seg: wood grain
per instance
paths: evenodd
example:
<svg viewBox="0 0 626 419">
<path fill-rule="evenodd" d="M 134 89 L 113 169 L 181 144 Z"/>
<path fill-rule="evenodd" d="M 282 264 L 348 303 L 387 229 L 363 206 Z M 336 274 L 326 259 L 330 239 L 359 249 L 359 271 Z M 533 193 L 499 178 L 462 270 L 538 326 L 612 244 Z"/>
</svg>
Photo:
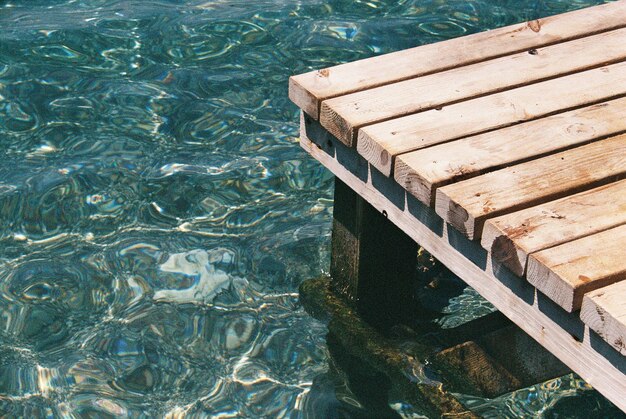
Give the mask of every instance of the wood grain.
<svg viewBox="0 0 626 419">
<path fill-rule="evenodd" d="M 626 278 L 626 224 L 608 230 L 532 254 L 529 256 L 527 277 L 528 281 L 544 294 L 569 312 L 580 309 L 584 294 Z"/>
<path fill-rule="evenodd" d="M 620 29 L 543 48 L 536 49 L 479 63 L 383 86 L 327 100 L 322 103 L 319 120 L 326 129 L 347 145 L 352 145 L 358 129 L 364 126 L 484 95 L 513 88 L 562 75 L 616 62 L 626 59 L 626 29 Z"/>
<path fill-rule="evenodd" d="M 422 46 L 310 72 L 291 77 L 289 83 L 289 97 L 299 107 L 314 118 L 318 119 L 320 105 L 323 100 L 375 87 L 493 58 L 622 27 L 625 23 L 623 17 L 626 13 L 626 1 L 622 0 L 616 2 L 484 32 L 450 40 Z"/>
<path fill-rule="evenodd" d="M 593 330 L 597 333 L 608 343 L 623 355 L 626 355 L 626 281 L 622 281 L 597 290 L 590 293 L 585 296 L 582 304 L 581 315 L 581 319 Z"/>
<path fill-rule="evenodd" d="M 509 167 L 443 187 L 437 190 L 435 208 L 438 215 L 472 240 L 479 239 L 485 221 L 496 216 L 531 207 L 626 177 L 626 135 L 619 135 L 583 146 Z"/>
<path fill-rule="evenodd" d="M 481 134 L 397 156 L 393 176 L 408 192 L 427 205 L 434 206 L 435 189 L 462 180 L 474 177 L 502 167 L 559 151 L 597 139 L 626 131 L 626 119 L 623 114 L 626 107 L 626 97 L 616 100 L 594 105 Z"/>
<path fill-rule="evenodd" d="M 626 93 L 626 63 L 619 63 L 534 84 L 447 106 L 439 110 L 432 110 L 365 127 L 358 131 L 357 151 L 387 177 L 391 174 L 395 156 L 449 141 L 512 125 L 521 122 L 615 98 Z"/>
<path fill-rule="evenodd" d="M 626 223 L 626 179 L 617 182 L 499 217 L 486 221 L 480 244 L 491 253 L 492 258 L 510 269 L 515 274 L 521 276 L 525 274 L 527 261 L 529 254 L 615 227 Z"/>
</svg>

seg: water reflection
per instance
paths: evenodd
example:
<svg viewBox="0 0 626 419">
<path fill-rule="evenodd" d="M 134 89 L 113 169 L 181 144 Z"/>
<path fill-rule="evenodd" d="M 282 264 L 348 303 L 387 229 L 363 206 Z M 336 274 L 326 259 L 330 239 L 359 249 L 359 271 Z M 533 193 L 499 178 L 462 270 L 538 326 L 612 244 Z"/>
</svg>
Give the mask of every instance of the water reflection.
<svg viewBox="0 0 626 419">
<path fill-rule="evenodd" d="M 342 375 L 329 373 L 326 327 L 302 312 L 296 293 L 299 282 L 327 270 L 332 195 L 330 174 L 299 150 L 297 143 L 297 111 L 287 98 L 287 78 L 291 74 L 593 4 L 601 1 L 388 1 L 188 0 L 184 1 L 20 0 L 0 3 L 0 311 L 0 411 L 10 417 L 131 417 L 215 415 L 313 417 L 321 411 L 349 416 L 359 411 Z M 602 400 L 572 380 L 553 388 L 539 389 L 554 400 Z M 506 401 L 486 402 L 498 412 L 537 412 L 540 406 L 517 394 Z M 458 299 L 450 314 L 461 316 L 467 306 L 483 310 L 480 300 L 470 295 Z"/>
</svg>

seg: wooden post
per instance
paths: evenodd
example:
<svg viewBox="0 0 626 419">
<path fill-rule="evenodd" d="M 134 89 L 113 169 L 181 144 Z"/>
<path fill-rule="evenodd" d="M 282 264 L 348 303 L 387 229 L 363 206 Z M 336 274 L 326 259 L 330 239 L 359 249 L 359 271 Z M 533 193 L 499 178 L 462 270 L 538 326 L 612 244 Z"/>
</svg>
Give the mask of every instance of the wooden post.
<svg viewBox="0 0 626 419">
<path fill-rule="evenodd" d="M 335 177 L 334 214 L 332 239 L 331 274 L 334 291 L 354 306 L 362 317 L 371 324 L 380 325 L 388 325 L 406 322 L 415 311 L 415 279 L 418 247 L 416 243 L 400 229 L 388 220 L 385 214 L 379 212 L 339 179 Z"/>
</svg>

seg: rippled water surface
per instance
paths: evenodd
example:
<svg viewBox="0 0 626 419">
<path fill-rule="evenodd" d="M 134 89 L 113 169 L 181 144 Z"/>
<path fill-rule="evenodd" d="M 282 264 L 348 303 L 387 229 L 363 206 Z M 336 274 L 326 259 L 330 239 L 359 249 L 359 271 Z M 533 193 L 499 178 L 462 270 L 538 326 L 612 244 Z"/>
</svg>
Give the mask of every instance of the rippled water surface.
<svg viewBox="0 0 626 419">
<path fill-rule="evenodd" d="M 0 1 L 0 411 L 11 417 L 85 417 L 162 416 L 319 417 L 319 412 L 356 416 L 368 413 L 329 384 L 325 326 L 308 316 L 298 304 L 297 287 L 302 280 L 321 275 L 328 267 L 333 178 L 298 147 L 297 109 L 287 99 L 287 76 L 312 69 L 600 3 L 580 0 L 400 1 L 173 0 L 169 1 L 59 0 Z M 521 414 L 559 417 L 574 412 L 602 416 L 607 402 L 572 376 L 492 401 L 469 400 L 482 415 L 500 417 Z M 448 315 L 480 310 L 483 303 L 470 291 L 454 300 Z"/>
</svg>

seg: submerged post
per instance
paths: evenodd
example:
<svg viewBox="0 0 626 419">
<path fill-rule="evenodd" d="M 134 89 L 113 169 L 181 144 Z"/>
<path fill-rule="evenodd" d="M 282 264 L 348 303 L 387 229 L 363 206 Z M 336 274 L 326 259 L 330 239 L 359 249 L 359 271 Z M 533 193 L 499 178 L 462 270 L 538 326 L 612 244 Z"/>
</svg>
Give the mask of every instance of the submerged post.
<svg viewBox="0 0 626 419">
<path fill-rule="evenodd" d="M 334 210 L 333 221 L 331 267 L 330 271 L 334 290 L 356 307 L 357 311 L 370 323 L 385 325 L 400 323 L 408 319 L 415 309 L 414 289 L 418 247 L 415 241 L 407 235 L 354 191 L 339 179 L 335 178 Z"/>
</svg>

